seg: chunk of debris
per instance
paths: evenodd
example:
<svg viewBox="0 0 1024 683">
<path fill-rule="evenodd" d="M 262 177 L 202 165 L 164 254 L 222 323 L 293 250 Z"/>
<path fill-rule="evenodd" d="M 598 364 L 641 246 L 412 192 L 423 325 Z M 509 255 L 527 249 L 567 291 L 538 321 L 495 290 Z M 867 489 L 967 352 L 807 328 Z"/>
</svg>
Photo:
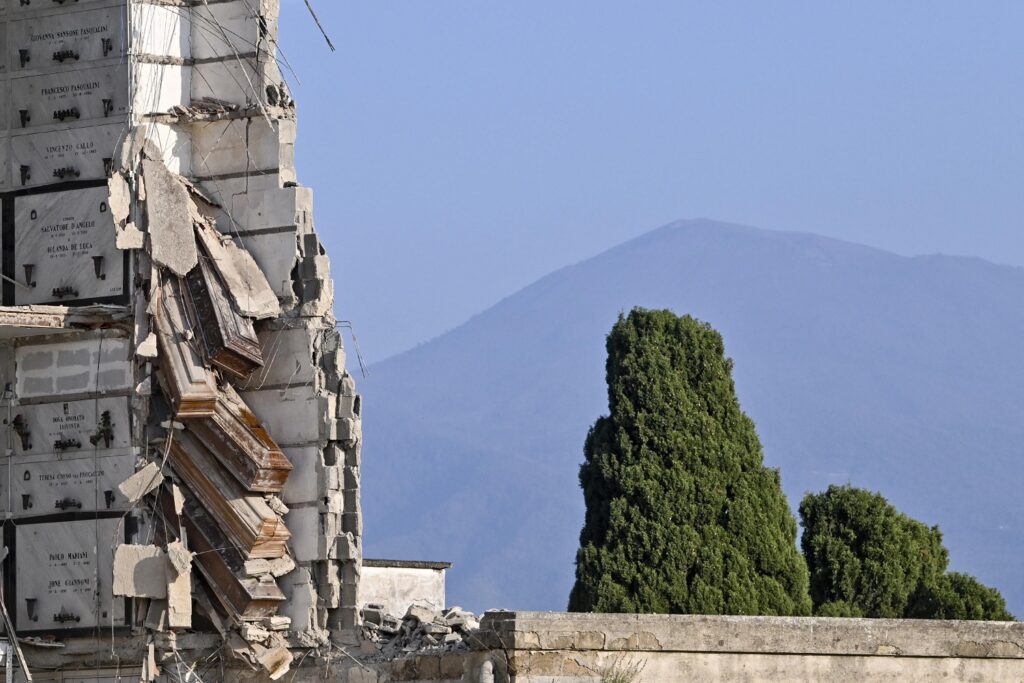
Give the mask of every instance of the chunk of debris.
<svg viewBox="0 0 1024 683">
<path fill-rule="evenodd" d="M 249 252 L 239 247 L 230 237 L 222 235 L 206 225 L 197 225 L 197 230 L 203 249 L 221 278 L 241 314 L 256 319 L 274 318 L 280 315 L 280 304 L 266 277 Z"/>
<path fill-rule="evenodd" d="M 121 544 L 115 550 L 113 565 L 113 594 L 119 596 L 162 599 L 167 598 L 167 575 L 168 561 L 166 553 L 161 548 L 151 545 L 139 545 Z"/>
<path fill-rule="evenodd" d="M 121 174 L 115 172 L 108 179 L 108 204 L 113 222 L 117 228 L 123 228 L 129 218 L 131 202 L 131 192 L 127 182 Z"/>
<path fill-rule="evenodd" d="M 150 332 L 145 340 L 144 340 L 136 346 L 136 355 L 143 358 L 156 358 L 158 355 L 158 342 L 156 334 L 154 332 Z"/>
<path fill-rule="evenodd" d="M 419 604 L 412 605 L 401 621 L 386 612 L 383 606 L 376 604 L 368 604 L 363 609 L 363 635 L 368 641 L 376 643 L 380 653 L 389 658 L 412 652 L 423 650 L 443 651 L 469 649 L 469 641 L 474 630 L 480 627 L 475 615 L 457 607 L 441 611 Z"/>
<path fill-rule="evenodd" d="M 119 490 L 128 500 L 133 505 L 159 486 L 164 476 L 159 466 L 151 462 L 117 486 Z"/>
<path fill-rule="evenodd" d="M 191 199 L 183 183 L 161 162 L 145 158 L 142 163 L 143 173 L 146 183 L 146 204 L 152 259 L 179 276 L 184 276 L 198 264 L 198 253 L 193 228 L 193 222 L 188 208 Z"/>
<path fill-rule="evenodd" d="M 261 558 L 262 559 L 250 559 L 245 561 L 245 572 L 247 576 L 254 577 L 258 577 L 272 573 L 271 572 L 271 566 L 269 561 Z"/>
<path fill-rule="evenodd" d="M 145 233 L 139 229 L 134 223 L 129 223 L 123 228 L 116 228 L 115 237 L 115 246 L 120 250 L 128 250 L 143 249 L 145 244 Z"/>
<path fill-rule="evenodd" d="M 291 572 L 296 568 L 296 564 L 294 560 L 291 556 L 286 555 L 283 557 L 276 559 L 270 561 L 270 565 L 271 573 L 275 578 L 279 578 Z"/>
</svg>

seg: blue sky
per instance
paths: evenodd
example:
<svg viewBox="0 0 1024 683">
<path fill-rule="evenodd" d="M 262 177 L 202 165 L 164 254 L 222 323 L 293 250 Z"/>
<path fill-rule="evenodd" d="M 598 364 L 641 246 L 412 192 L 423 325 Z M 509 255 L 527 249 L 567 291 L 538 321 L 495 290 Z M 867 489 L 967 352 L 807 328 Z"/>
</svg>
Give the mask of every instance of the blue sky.
<svg viewBox="0 0 1024 683">
<path fill-rule="evenodd" d="M 941 252 L 974 256 L 1024 266 L 1024 51 L 1019 49 L 1024 3 L 923 1 L 838 3 L 653 0 L 519 0 L 502 3 L 473 0 L 312 0 L 338 51 L 330 53 L 301 0 L 282 0 L 282 45 L 301 82 L 292 84 L 299 107 L 299 177 L 316 191 L 316 222 L 333 261 L 338 318 L 354 321 L 365 359 L 372 363 L 441 333 L 553 269 L 570 264 L 677 218 L 707 217 L 765 227 L 815 232 L 910 254 Z"/>
</svg>

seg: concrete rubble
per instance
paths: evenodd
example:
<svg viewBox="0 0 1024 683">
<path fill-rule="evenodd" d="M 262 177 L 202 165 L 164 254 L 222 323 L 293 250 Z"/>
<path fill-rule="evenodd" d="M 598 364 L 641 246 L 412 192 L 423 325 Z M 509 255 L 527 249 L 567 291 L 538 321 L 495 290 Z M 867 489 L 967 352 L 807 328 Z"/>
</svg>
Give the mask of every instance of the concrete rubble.
<svg viewBox="0 0 1024 683">
<path fill-rule="evenodd" d="M 480 625 L 475 615 L 459 607 L 437 610 L 425 605 L 411 605 L 405 615 L 400 619 L 386 612 L 381 605 L 370 604 L 363 608 L 363 633 L 366 640 L 375 644 L 381 657 L 391 659 L 412 653 L 427 652 L 442 652 L 471 649 Z"/>
</svg>

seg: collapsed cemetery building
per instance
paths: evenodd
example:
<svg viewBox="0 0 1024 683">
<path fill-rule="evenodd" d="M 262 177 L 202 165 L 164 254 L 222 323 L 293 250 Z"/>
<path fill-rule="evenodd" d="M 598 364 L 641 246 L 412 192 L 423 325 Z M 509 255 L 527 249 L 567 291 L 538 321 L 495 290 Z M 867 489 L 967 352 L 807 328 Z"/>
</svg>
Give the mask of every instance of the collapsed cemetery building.
<svg viewBox="0 0 1024 683">
<path fill-rule="evenodd" d="M 429 681 L 578 683 L 601 680 L 1015 680 L 1024 676 L 1024 624 L 998 623 L 490 612 L 480 618 L 443 603 L 446 563 L 370 560 L 363 575 L 360 500 L 361 405 L 337 329 L 328 259 L 313 227 L 311 190 L 298 185 L 294 164 L 295 107 L 277 63 L 278 0 L 0 0 L 0 507 L 4 520 L 0 565 L 0 665 L 10 680 L 56 683 L 116 683 L 122 681 Z"/>
<path fill-rule="evenodd" d="M 298 653 L 318 653 L 356 642 L 361 527 L 359 502 L 360 404 L 336 327 L 328 259 L 314 229 L 311 190 L 298 185 L 294 166 L 295 108 L 277 63 L 278 0 L 0 0 L 0 214 L 2 218 L 2 306 L 0 310 L 1 439 L 0 502 L 4 513 L 3 618 L 5 637 L 36 680 L 105 680 L 118 674 L 149 679 L 203 662 L 241 668 L 242 676 L 280 678 Z"/>
</svg>

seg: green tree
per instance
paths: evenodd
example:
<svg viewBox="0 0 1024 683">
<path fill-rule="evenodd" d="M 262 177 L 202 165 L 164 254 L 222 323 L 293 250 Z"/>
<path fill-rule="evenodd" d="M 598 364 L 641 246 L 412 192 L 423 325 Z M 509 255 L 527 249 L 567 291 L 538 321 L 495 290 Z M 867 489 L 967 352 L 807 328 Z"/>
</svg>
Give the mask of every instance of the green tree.
<svg viewBox="0 0 1024 683">
<path fill-rule="evenodd" d="M 1011 619 L 1000 593 L 963 574 L 947 573 L 948 556 L 939 527 L 930 527 L 899 512 L 880 494 L 848 486 L 832 486 L 823 493 L 806 495 L 799 508 L 803 531 L 801 545 L 810 573 L 810 592 L 817 614 L 824 616 L 861 616 L 875 618 L 944 618 Z"/>
<path fill-rule="evenodd" d="M 752 421 L 740 409 L 721 336 L 705 323 L 667 311 L 636 309 L 619 318 L 607 339 L 607 378 L 610 415 L 599 418 L 588 433 L 580 479 L 587 507 L 576 563 L 576 581 L 568 603 L 571 611 L 797 615 L 810 613 L 807 568 L 796 547 L 796 525 L 781 488 L 778 471 L 764 468 L 761 446 Z"/>
</svg>

